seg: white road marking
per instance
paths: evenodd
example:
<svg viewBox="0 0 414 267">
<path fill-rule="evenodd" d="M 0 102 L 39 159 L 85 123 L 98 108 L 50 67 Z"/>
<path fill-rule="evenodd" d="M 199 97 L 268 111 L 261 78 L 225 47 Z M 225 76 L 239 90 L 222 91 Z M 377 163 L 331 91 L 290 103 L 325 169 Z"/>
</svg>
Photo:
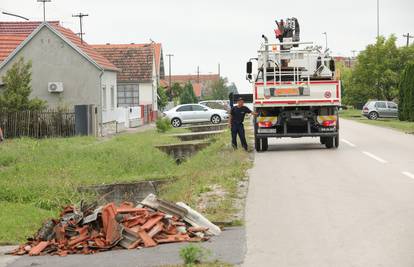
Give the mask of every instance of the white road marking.
<svg viewBox="0 0 414 267">
<path fill-rule="evenodd" d="M 356 145 L 347 140 L 343 139 L 341 139 L 341 141 L 352 147 L 356 147 Z"/>
<path fill-rule="evenodd" d="M 362 152 L 362 153 L 378 161 L 379 162 L 384 164 L 388 162 L 387 161 L 369 152 L 365 151 Z"/>
<path fill-rule="evenodd" d="M 414 179 L 414 174 L 411 173 L 407 171 L 404 171 L 400 173 L 402 173 L 402 174 L 412 179 Z"/>
</svg>

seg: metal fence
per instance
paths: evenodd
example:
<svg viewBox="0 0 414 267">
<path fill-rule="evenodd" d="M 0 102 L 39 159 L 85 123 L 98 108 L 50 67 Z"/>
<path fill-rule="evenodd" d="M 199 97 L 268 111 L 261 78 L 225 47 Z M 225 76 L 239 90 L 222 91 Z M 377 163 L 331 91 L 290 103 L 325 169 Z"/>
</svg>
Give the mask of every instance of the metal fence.
<svg viewBox="0 0 414 267">
<path fill-rule="evenodd" d="M 40 111 L 25 111 L 11 112 L 3 110 L 0 110 L 0 126 L 3 130 L 4 137 L 7 138 L 23 137 L 23 136 L 36 138 L 55 137 L 67 137 L 75 135 L 75 113 L 71 111 L 52 110 Z"/>
</svg>

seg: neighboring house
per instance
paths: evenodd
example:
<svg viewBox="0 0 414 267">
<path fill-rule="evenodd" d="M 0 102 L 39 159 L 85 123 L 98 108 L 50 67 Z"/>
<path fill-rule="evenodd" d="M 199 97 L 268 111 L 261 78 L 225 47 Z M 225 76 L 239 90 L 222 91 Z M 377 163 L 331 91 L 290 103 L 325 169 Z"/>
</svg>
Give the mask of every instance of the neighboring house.
<svg viewBox="0 0 414 267">
<path fill-rule="evenodd" d="M 356 62 L 357 59 L 354 57 L 348 57 L 338 56 L 334 56 L 334 59 L 336 63 L 341 62 L 343 63 L 345 67 L 351 68 L 355 66 Z"/>
<path fill-rule="evenodd" d="M 96 135 L 99 131 L 104 135 L 106 127 L 111 127 L 116 123 L 117 91 L 117 73 L 119 69 L 85 42 L 81 42 L 80 38 L 69 29 L 62 27 L 57 20 L 50 22 L 0 22 L 0 79 L 19 58 L 23 57 L 25 61 L 32 61 L 31 97 L 36 97 L 47 101 L 48 106 L 52 108 L 60 107 L 67 107 L 72 108 L 76 105 L 91 105 L 96 107 L 92 128 Z M 52 89 L 58 89 L 55 93 Z"/>
<path fill-rule="evenodd" d="M 118 107 L 130 107 L 141 106 L 142 108 L 144 117 L 150 116 L 147 122 L 156 119 L 158 107 L 157 102 L 158 98 L 157 89 L 160 84 L 160 79 L 164 77 L 164 67 L 162 49 L 161 44 L 155 43 L 149 44 L 116 44 L 92 45 L 95 49 L 113 63 L 120 71 L 117 82 L 118 86 Z"/>
<path fill-rule="evenodd" d="M 198 99 L 202 99 L 203 97 L 212 94 L 212 84 L 220 79 L 219 74 L 201 74 L 199 75 L 171 75 L 171 84 L 178 83 L 182 86 L 189 82 L 191 82 L 195 94 Z M 162 82 L 162 85 L 168 89 L 169 83 L 169 77 L 168 74 Z"/>
</svg>

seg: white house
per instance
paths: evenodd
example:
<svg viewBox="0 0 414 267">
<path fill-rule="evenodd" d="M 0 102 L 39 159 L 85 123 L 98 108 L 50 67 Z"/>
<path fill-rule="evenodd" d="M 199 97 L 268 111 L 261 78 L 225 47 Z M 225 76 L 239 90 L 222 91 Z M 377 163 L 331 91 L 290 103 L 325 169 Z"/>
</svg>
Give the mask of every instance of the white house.
<svg viewBox="0 0 414 267">
<path fill-rule="evenodd" d="M 119 69 L 107 59 L 85 42 L 69 29 L 62 27 L 58 21 L 46 22 L 29 22 L 0 22 L 0 77 L 2 77 L 19 58 L 32 62 L 32 92 L 30 97 L 36 97 L 47 101 L 48 106 L 52 108 L 61 107 L 67 107 L 72 108 L 76 105 L 92 105 L 94 112 L 92 126 L 94 134 L 104 133 L 117 125 L 116 116 L 117 112 L 117 74 Z M 0 94 L 2 82 L 0 80 Z"/>
</svg>

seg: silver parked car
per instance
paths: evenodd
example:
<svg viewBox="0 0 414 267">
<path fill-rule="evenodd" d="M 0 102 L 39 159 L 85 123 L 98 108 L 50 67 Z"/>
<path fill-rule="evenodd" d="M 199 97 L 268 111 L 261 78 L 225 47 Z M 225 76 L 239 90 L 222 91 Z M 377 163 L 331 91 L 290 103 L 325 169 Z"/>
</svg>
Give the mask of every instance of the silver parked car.
<svg viewBox="0 0 414 267">
<path fill-rule="evenodd" d="M 379 118 L 397 118 L 398 116 L 398 106 L 396 103 L 388 101 L 368 101 L 364 106 L 362 110 L 362 115 L 368 118 L 368 119 L 375 120 Z"/>
<path fill-rule="evenodd" d="M 173 127 L 180 127 L 183 123 L 206 122 L 210 122 L 214 124 L 217 124 L 224 120 L 227 120 L 229 117 L 227 111 L 220 109 L 212 109 L 206 106 L 198 104 L 182 104 L 184 105 L 179 105 L 163 113 L 165 116 L 170 119 L 171 123 Z"/>
</svg>

